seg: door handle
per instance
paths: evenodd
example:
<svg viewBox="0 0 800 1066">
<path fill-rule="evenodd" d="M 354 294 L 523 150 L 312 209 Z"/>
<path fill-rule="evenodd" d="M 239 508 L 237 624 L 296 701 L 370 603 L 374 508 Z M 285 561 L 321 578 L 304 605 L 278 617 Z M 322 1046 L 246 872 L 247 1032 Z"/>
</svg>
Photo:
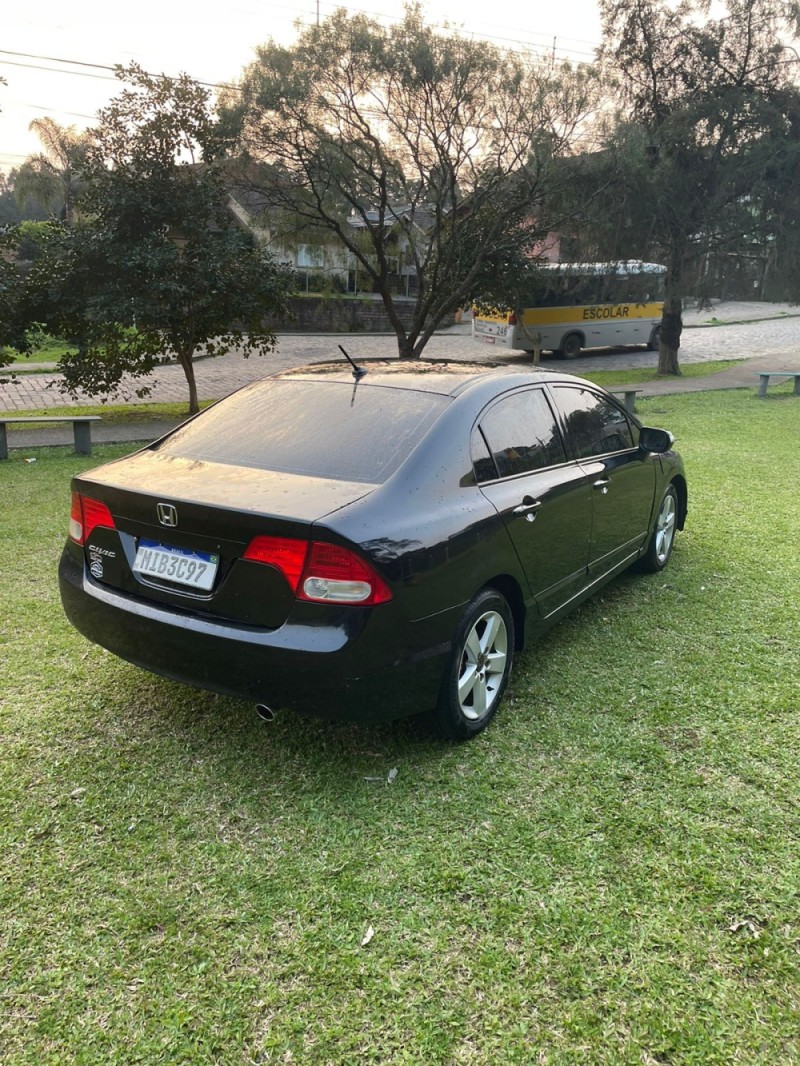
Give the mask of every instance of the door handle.
<svg viewBox="0 0 800 1066">
<path fill-rule="evenodd" d="M 609 478 L 600 478 L 594 482 L 592 487 L 596 490 L 600 490 L 602 494 L 607 494 L 611 479 Z"/>
<path fill-rule="evenodd" d="M 519 516 L 529 514 L 539 509 L 542 505 L 542 500 L 533 501 L 531 497 L 526 496 L 521 504 L 514 508 L 512 513 Z"/>
</svg>

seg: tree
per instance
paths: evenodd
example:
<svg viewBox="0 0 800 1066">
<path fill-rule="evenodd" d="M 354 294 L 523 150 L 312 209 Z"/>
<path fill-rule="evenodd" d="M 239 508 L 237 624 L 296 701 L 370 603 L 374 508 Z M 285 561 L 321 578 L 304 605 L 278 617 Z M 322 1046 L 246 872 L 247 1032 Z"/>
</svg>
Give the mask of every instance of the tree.
<svg viewBox="0 0 800 1066">
<path fill-rule="evenodd" d="M 19 273 L 11 259 L 15 251 L 15 240 L 10 232 L 3 230 L 0 234 L 0 368 L 14 361 L 16 355 L 6 348 L 17 348 L 24 343 L 24 330 L 20 329 L 18 314 L 19 289 L 21 281 Z"/>
<path fill-rule="evenodd" d="M 783 46 L 782 39 L 800 26 L 800 4 L 781 0 L 727 0 L 727 11 L 721 18 L 707 20 L 708 4 L 702 0 L 686 0 L 674 7 L 656 0 L 601 0 L 604 37 L 601 59 L 618 74 L 626 110 L 618 137 L 632 168 L 627 178 L 639 178 L 638 212 L 645 204 L 649 210 L 647 243 L 663 257 L 667 266 L 666 295 L 660 338 L 659 374 L 680 374 L 678 360 L 686 282 L 692 263 L 711 248 L 725 247 L 759 222 L 751 197 L 786 132 L 785 87 L 798 62 L 796 54 Z"/>
<path fill-rule="evenodd" d="M 22 217 L 22 213 L 13 195 L 13 186 L 17 171 L 13 169 L 8 175 L 0 172 L 0 226 L 12 225 L 18 223 Z"/>
<path fill-rule="evenodd" d="M 74 220 L 74 210 L 79 181 L 79 173 L 88 147 L 90 136 L 89 132 L 78 132 L 75 126 L 63 127 L 48 116 L 31 122 L 29 128 L 37 134 L 45 151 L 29 156 L 16 172 L 14 189 L 16 198 L 22 207 L 31 202 L 39 204 L 52 214 L 71 225 Z"/>
<path fill-rule="evenodd" d="M 418 357 L 437 325 L 471 299 L 496 260 L 530 253 L 555 222 L 547 214 L 547 184 L 553 159 L 567 153 L 597 101 L 597 86 L 591 72 L 502 52 L 488 43 L 425 27 L 417 7 L 408 7 L 402 22 L 387 29 L 368 17 L 339 10 L 321 24 L 307 28 L 291 48 L 269 43 L 258 50 L 258 60 L 245 70 L 241 85 L 227 96 L 221 129 L 245 156 L 240 180 L 259 192 L 268 211 L 321 236 L 338 240 L 383 302 L 402 357 Z M 409 304 L 392 291 L 393 264 L 400 256 L 417 283 L 408 326 L 403 323 Z"/>
<path fill-rule="evenodd" d="M 785 92 L 783 110 L 787 118 L 786 136 L 781 139 L 764 172 L 757 194 L 762 217 L 762 226 L 769 236 L 769 258 L 765 264 L 764 286 L 769 298 L 797 302 L 800 291 L 800 190 L 797 179 L 800 168 L 800 89 L 796 86 L 788 86 Z"/>
<path fill-rule="evenodd" d="M 283 313 L 291 278 L 238 227 L 226 206 L 227 196 L 221 168 L 201 160 L 214 128 L 206 90 L 187 77 L 152 77 L 134 65 L 119 73 L 130 85 L 103 111 L 83 168 L 87 188 L 81 203 L 83 219 L 73 227 L 54 227 L 50 247 L 33 265 L 28 286 L 28 313 L 74 341 L 76 348 L 61 359 L 66 391 L 107 395 L 117 390 L 127 374 L 141 379 L 168 356 L 176 356 L 188 381 L 190 413 L 199 410 L 193 362 L 197 354 L 223 355 L 237 345 L 245 356 L 270 350 L 276 340 L 265 317 Z M 140 396 L 148 391 L 146 384 L 136 390 Z"/>
</svg>

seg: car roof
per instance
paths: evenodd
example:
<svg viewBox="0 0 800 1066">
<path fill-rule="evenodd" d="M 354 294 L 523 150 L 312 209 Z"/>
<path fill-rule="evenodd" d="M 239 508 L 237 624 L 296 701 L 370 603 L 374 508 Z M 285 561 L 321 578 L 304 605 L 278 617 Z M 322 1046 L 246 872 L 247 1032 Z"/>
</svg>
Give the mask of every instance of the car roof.
<svg viewBox="0 0 800 1066">
<path fill-rule="evenodd" d="M 557 380 L 572 381 L 583 380 L 552 370 L 470 361 L 453 361 L 384 359 L 357 361 L 358 368 L 366 372 L 358 381 L 360 387 L 366 385 L 429 392 L 452 397 L 473 386 L 491 381 L 503 382 L 506 387 Z M 354 384 L 353 369 L 343 361 L 309 364 L 276 373 L 273 378 L 288 380 L 319 381 Z"/>
</svg>

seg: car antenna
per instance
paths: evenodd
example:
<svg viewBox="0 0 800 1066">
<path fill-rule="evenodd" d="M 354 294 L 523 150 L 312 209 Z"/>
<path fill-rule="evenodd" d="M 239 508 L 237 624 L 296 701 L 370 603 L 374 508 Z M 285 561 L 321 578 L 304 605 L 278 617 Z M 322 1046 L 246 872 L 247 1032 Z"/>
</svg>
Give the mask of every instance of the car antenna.
<svg viewBox="0 0 800 1066">
<path fill-rule="evenodd" d="M 357 365 L 347 352 L 342 345 L 338 345 L 340 350 L 351 365 L 353 369 L 353 374 L 357 382 L 361 378 L 366 375 L 367 370 L 358 366 Z"/>
</svg>

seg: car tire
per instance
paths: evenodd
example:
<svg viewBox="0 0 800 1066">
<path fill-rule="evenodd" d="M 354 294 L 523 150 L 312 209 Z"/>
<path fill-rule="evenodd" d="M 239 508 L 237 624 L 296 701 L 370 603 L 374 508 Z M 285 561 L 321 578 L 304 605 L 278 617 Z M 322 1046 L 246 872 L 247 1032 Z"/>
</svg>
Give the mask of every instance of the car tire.
<svg viewBox="0 0 800 1066">
<path fill-rule="evenodd" d="M 576 333 L 571 333 L 563 338 L 559 351 L 562 359 L 576 359 L 581 353 L 583 347 L 581 337 Z"/>
<path fill-rule="evenodd" d="M 678 496 L 674 484 L 670 483 L 664 493 L 657 513 L 654 527 L 647 550 L 640 560 L 641 569 L 648 572 L 659 572 L 667 566 L 673 550 L 678 518 Z"/>
<path fill-rule="evenodd" d="M 453 637 L 451 653 L 443 678 L 439 701 L 429 720 L 438 735 L 451 740 L 469 739 L 485 729 L 496 713 L 509 679 L 514 652 L 514 620 L 508 601 L 495 589 L 487 588 L 477 594 L 464 611 Z"/>
</svg>

